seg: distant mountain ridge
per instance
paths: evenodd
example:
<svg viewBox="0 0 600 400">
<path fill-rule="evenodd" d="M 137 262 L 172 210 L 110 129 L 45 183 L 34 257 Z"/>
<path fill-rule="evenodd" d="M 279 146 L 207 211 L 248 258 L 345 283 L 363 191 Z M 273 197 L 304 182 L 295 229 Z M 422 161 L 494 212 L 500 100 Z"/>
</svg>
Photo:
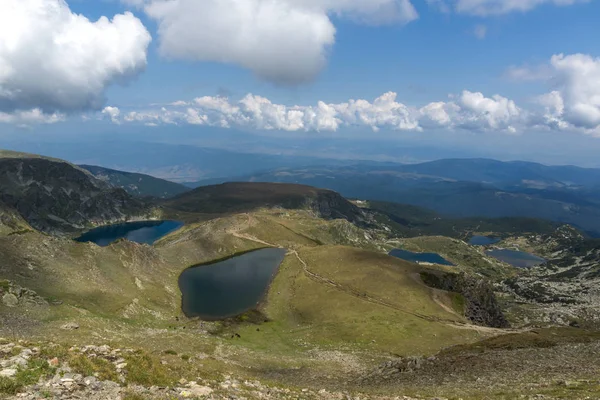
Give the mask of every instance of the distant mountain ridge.
<svg viewBox="0 0 600 400">
<path fill-rule="evenodd" d="M 115 170 L 98 166 L 84 165 L 80 165 L 80 167 L 90 172 L 98 179 L 106 182 L 113 186 L 122 188 L 130 194 L 134 196 L 144 197 L 148 196 L 160 198 L 167 198 L 172 197 L 190 190 L 188 187 L 177 183 L 144 174 L 129 172 Z"/>
<path fill-rule="evenodd" d="M 595 236 L 600 235 L 600 169 L 588 169 L 570 166 L 554 167 L 526 162 L 506 162 L 484 159 L 450 159 L 411 165 L 368 165 L 283 168 L 241 177 L 235 177 L 196 183 L 189 186 L 218 183 L 229 180 L 263 182 L 282 182 L 302 184 L 331 189 L 346 197 L 408 204 L 427 208 L 452 217 L 528 217 L 545 219 L 574 225 Z"/>
</svg>

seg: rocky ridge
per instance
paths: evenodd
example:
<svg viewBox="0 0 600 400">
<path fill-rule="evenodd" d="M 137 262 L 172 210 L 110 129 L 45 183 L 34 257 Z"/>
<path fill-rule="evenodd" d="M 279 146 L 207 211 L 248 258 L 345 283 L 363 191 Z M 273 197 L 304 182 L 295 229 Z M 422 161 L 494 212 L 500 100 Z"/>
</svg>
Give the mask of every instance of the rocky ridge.
<svg viewBox="0 0 600 400">
<path fill-rule="evenodd" d="M 112 187 L 108 184 L 95 178 L 88 172 L 63 161 L 41 158 L 0 158 L 0 201 L 15 210 L 33 227 L 44 232 L 57 234 L 77 231 L 89 226 L 112 223 L 146 215 L 150 212 L 143 203 L 134 199 L 122 189 Z"/>
</svg>

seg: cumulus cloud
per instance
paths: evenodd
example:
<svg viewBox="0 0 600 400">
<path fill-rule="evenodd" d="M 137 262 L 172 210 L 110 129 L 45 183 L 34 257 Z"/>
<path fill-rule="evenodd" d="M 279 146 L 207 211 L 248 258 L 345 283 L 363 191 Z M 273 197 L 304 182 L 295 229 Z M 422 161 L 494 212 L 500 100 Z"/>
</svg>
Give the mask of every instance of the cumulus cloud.
<svg viewBox="0 0 600 400">
<path fill-rule="evenodd" d="M 91 109 L 100 110 L 104 104 L 104 92 L 107 86 L 117 82 L 122 82 L 134 76 L 145 68 L 147 48 L 151 40 L 150 35 L 139 19 L 129 12 L 115 16 L 110 20 L 104 16 L 94 22 L 81 15 L 73 13 L 64 0 L 1 0 L 0 5 L 0 110 L 7 115 L 19 115 L 21 111 L 35 114 L 41 112 L 51 116 L 57 113 Z"/>
<path fill-rule="evenodd" d="M 326 63 L 328 51 L 334 43 L 336 30 L 330 17 L 332 15 L 368 24 L 405 24 L 415 19 L 419 16 L 409 0 L 204 0 L 122 0 L 127 3 L 142 8 L 146 14 L 158 22 L 159 50 L 166 57 L 235 64 L 250 70 L 260 77 L 281 84 L 296 84 L 313 80 Z"/>
<path fill-rule="evenodd" d="M 103 109 L 102 114 L 108 116 L 111 120 L 113 122 L 119 124 L 120 122 L 119 118 L 120 114 L 120 109 L 116 107 L 114 107 L 108 106 Z"/>
<path fill-rule="evenodd" d="M 550 63 L 554 72 L 552 79 L 556 87 L 554 96 L 562 101 L 562 113 L 556 108 L 555 113 L 574 126 L 586 129 L 596 129 L 600 124 L 600 58 L 594 58 L 588 55 L 581 54 L 567 55 L 560 54 L 552 57 Z"/>
<path fill-rule="evenodd" d="M 5 123 L 26 126 L 44 124 L 52 124 L 64 121 L 65 117 L 63 114 L 57 113 L 48 114 L 37 108 L 32 110 L 22 111 L 17 111 L 9 113 L 1 112 L 0 110 L 0 123 Z"/>
<path fill-rule="evenodd" d="M 543 108 L 542 114 L 534 116 L 535 122 L 556 129 L 578 129 L 591 134 L 597 134 L 600 129 L 600 59 L 584 54 L 574 54 L 570 55 L 558 54 L 552 57 L 548 63 L 533 67 L 514 67 L 508 70 L 508 76 L 520 80 L 541 80 L 547 82 L 551 87 L 551 91 L 536 98 L 536 103 Z"/>
<path fill-rule="evenodd" d="M 249 94 L 237 101 L 232 101 L 228 98 L 207 96 L 197 98 L 190 102 L 175 102 L 172 106 L 151 110 L 130 112 L 121 118 L 117 112 L 115 123 L 132 122 L 150 124 L 185 124 L 211 126 L 226 128 L 234 127 L 260 130 L 301 131 L 335 131 L 347 127 L 366 128 L 376 132 L 381 129 L 401 131 L 422 131 L 426 129 L 464 129 L 478 131 L 503 131 L 511 133 L 518 131 L 524 123 L 526 113 L 516 106 L 513 101 L 498 95 L 487 98 L 483 94 L 464 91 L 455 101 L 431 103 L 420 108 L 410 107 L 397 101 L 397 93 L 388 92 L 373 100 L 355 99 L 340 103 L 327 103 L 320 101 L 314 106 L 284 105 L 274 103 L 265 97 Z"/>
</svg>

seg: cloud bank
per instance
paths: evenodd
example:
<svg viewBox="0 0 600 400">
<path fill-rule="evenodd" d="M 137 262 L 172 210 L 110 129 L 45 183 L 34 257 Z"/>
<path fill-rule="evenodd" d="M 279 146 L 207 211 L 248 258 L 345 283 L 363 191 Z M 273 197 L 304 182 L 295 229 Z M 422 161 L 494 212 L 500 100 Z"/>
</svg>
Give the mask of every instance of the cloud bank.
<svg viewBox="0 0 600 400">
<path fill-rule="evenodd" d="M 189 101 L 180 100 L 165 107 L 125 113 L 115 108 L 108 108 L 104 111 L 115 122 L 131 123 L 136 122 L 154 125 L 165 124 L 186 124 L 212 126 L 227 128 L 234 127 L 261 130 L 306 131 L 336 131 L 345 127 L 360 127 L 378 131 L 382 129 L 402 131 L 421 131 L 430 129 L 463 130 L 486 132 L 523 133 L 530 129 L 552 129 L 577 131 L 600 137 L 600 59 L 582 54 L 565 55 L 557 54 L 546 65 L 533 67 L 530 71 L 527 67 L 518 68 L 517 78 L 545 80 L 550 86 L 550 91 L 539 96 L 526 108 L 518 106 L 514 100 L 498 95 L 487 96 L 482 93 L 465 90 L 446 101 L 433 102 L 420 107 L 409 106 L 398 101 L 396 92 L 389 92 L 371 101 L 359 99 L 333 104 L 318 101 L 315 105 L 306 106 L 277 104 L 264 97 L 249 94 L 237 101 L 224 97 L 205 96 Z"/>
<path fill-rule="evenodd" d="M 147 48 L 152 38 L 139 19 L 129 12 L 117 15 L 110 20 L 104 16 L 94 22 L 81 15 L 74 14 L 64 0 L 1 0 L 0 5 L 0 111 L 4 116 L 0 120 L 19 119 L 24 115 L 46 114 L 45 118 L 50 120 L 60 113 L 102 108 L 105 102 L 104 92 L 108 85 L 130 79 L 145 68 Z"/>
<path fill-rule="evenodd" d="M 142 111 L 133 111 L 125 113 L 114 107 L 107 108 L 104 112 L 116 123 L 142 123 L 154 126 L 161 124 L 187 124 L 229 128 L 234 127 L 260 130 L 301 131 L 335 131 L 347 127 L 364 127 L 376 132 L 382 129 L 402 131 L 419 131 L 437 128 L 516 132 L 524 117 L 524 112 L 510 100 L 497 95 L 487 99 L 483 94 L 464 91 L 455 101 L 431 103 L 421 108 L 410 107 L 397 101 L 397 94 L 393 92 L 386 93 L 372 101 L 360 99 L 342 103 L 330 104 L 320 101 L 314 106 L 288 106 L 274 103 L 263 97 L 249 94 L 238 101 L 232 101 L 228 98 L 207 96 L 197 98 L 189 102 L 179 101 L 167 107 Z"/>
</svg>

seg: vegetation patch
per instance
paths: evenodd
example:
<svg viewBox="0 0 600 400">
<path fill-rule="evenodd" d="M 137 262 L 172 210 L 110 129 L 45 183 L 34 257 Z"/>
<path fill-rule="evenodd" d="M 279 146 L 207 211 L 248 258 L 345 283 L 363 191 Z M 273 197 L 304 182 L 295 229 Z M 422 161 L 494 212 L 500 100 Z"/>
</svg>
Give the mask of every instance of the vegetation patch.
<svg viewBox="0 0 600 400">
<path fill-rule="evenodd" d="M 76 355 L 69 360 L 69 364 L 74 372 L 87 376 L 96 376 L 101 380 L 118 381 L 118 375 L 114 366 L 108 361 L 101 358 L 90 358 L 84 355 Z"/>
<path fill-rule="evenodd" d="M 178 378 L 168 369 L 157 360 L 148 354 L 135 354 L 126 357 L 127 367 L 127 374 L 126 379 L 127 383 L 148 386 L 168 386 L 174 384 Z"/>
</svg>

